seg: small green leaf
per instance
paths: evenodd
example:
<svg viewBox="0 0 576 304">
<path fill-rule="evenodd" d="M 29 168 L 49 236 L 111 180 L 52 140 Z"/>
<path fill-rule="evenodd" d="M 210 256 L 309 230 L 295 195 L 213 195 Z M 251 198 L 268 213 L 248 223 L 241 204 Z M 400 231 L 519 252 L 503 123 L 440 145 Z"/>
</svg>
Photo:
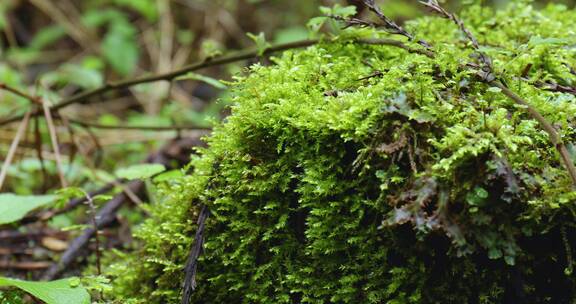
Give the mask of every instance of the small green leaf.
<svg viewBox="0 0 576 304">
<path fill-rule="evenodd" d="M 326 17 L 321 17 L 315 17 L 311 19 L 307 22 L 307 27 L 311 32 L 315 33 L 319 31 L 322 26 L 328 18 Z"/>
<path fill-rule="evenodd" d="M 502 90 L 500 88 L 496 87 L 491 87 L 486 90 L 489 92 L 496 93 L 500 93 Z"/>
<path fill-rule="evenodd" d="M 473 190 L 475 190 L 476 196 L 478 196 L 480 198 L 484 199 L 488 198 L 489 194 L 484 188 L 481 187 L 477 187 Z"/>
<path fill-rule="evenodd" d="M 345 17 L 349 17 L 355 15 L 356 13 L 356 7 L 354 6 L 341 6 L 337 4 L 332 8 L 332 10 L 334 15 Z"/>
<path fill-rule="evenodd" d="M 169 181 L 175 179 L 177 179 L 183 176 L 184 176 L 182 170 L 171 170 L 160 174 L 153 179 L 154 182 L 158 182 Z"/>
<path fill-rule="evenodd" d="M 140 164 L 134 165 L 129 167 L 120 169 L 116 171 L 116 175 L 121 178 L 124 178 L 129 180 L 136 179 L 144 179 L 149 178 L 153 176 L 166 170 L 164 166 L 160 164 Z"/>
<path fill-rule="evenodd" d="M 77 278 L 71 278 L 48 282 L 34 282 L 0 277 L 0 287 L 14 287 L 23 290 L 46 303 L 47 304 L 90 304 L 90 296 L 86 289 L 81 287 Z"/>
<path fill-rule="evenodd" d="M 51 195 L 23 196 L 16 195 L 12 193 L 0 194 L 0 225 L 14 222 L 21 219 L 29 212 L 37 208 L 51 203 L 56 200 L 57 196 Z"/>
<path fill-rule="evenodd" d="M 515 264 L 515 258 L 512 256 L 505 256 L 505 258 L 504 258 L 507 265 L 514 266 Z"/>
<path fill-rule="evenodd" d="M 488 255 L 489 259 L 498 259 L 502 257 L 502 251 L 500 249 L 496 248 L 491 248 L 490 250 L 489 248 Z"/>
<path fill-rule="evenodd" d="M 133 26 L 126 22 L 119 22 L 114 24 L 104 38 L 102 45 L 102 51 L 104 56 L 117 73 L 123 76 L 130 74 L 136 67 L 138 60 L 139 53 L 137 43 L 134 37 L 135 29 Z"/>
<path fill-rule="evenodd" d="M 188 73 L 175 79 L 180 80 L 186 80 L 184 79 L 196 80 L 201 81 L 213 86 L 213 87 L 224 90 L 227 89 L 227 86 L 218 80 L 213 78 L 195 73 Z"/>
<path fill-rule="evenodd" d="M 247 33 L 247 36 L 255 42 L 258 51 L 258 55 L 261 56 L 264 54 L 265 50 L 271 46 L 271 44 L 266 41 L 265 35 L 262 31 L 257 35 L 251 33 Z"/>
<path fill-rule="evenodd" d="M 550 45 L 565 45 L 570 43 L 571 42 L 567 40 L 569 39 L 556 38 L 552 37 L 548 38 L 544 38 L 537 36 L 532 36 L 528 42 L 529 46 L 535 47 L 534 46 L 549 44 Z"/>
<path fill-rule="evenodd" d="M 103 77 L 100 72 L 96 70 L 83 67 L 83 66 L 71 64 L 65 64 L 62 68 L 59 74 L 61 75 L 60 78 L 66 82 L 75 84 L 83 88 L 88 89 L 99 87 L 103 84 Z"/>
<path fill-rule="evenodd" d="M 308 31 L 306 28 L 302 27 L 290 27 L 290 28 L 279 30 L 275 33 L 274 42 L 278 44 L 282 43 L 286 43 L 306 39 L 308 36 Z"/>
<path fill-rule="evenodd" d="M 344 17 L 344 18 L 352 16 L 356 14 L 356 7 L 354 6 L 342 6 L 338 4 L 337 4 L 332 7 L 328 7 L 322 6 L 320 8 L 320 12 L 325 15 L 333 15 L 337 16 Z"/>
</svg>

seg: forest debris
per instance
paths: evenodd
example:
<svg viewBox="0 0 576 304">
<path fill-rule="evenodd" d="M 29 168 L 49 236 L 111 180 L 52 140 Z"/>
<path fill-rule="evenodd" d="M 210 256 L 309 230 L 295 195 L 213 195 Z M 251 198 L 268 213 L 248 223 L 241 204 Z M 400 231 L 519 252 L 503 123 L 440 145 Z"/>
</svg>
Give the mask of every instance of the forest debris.
<svg viewBox="0 0 576 304">
<path fill-rule="evenodd" d="M 73 262 L 89 253 L 84 249 L 88 244 L 90 240 L 96 233 L 96 228 L 92 226 L 84 230 L 80 236 L 70 242 L 68 249 L 63 253 L 59 261 L 51 266 L 42 276 L 42 280 L 52 280 L 58 278 Z M 191 147 L 202 145 L 203 142 L 198 138 L 181 138 L 173 141 L 165 145 L 159 152 L 151 154 L 146 160 L 146 162 L 153 163 L 159 163 L 168 166 L 170 161 L 177 158 L 176 152 L 181 153 L 188 153 Z M 124 191 L 115 196 L 102 207 L 95 216 L 97 229 L 101 229 L 110 225 L 116 220 L 116 213 L 124 203 L 131 199 Z M 137 180 L 129 183 L 127 189 L 131 192 L 138 195 L 142 193 L 144 189 L 144 181 Z"/>
<path fill-rule="evenodd" d="M 377 152 L 382 153 L 391 154 L 396 152 L 403 148 L 407 143 L 407 138 L 405 134 L 406 133 L 401 133 L 397 141 L 387 144 L 384 143 L 378 146 L 376 149 Z"/>
</svg>

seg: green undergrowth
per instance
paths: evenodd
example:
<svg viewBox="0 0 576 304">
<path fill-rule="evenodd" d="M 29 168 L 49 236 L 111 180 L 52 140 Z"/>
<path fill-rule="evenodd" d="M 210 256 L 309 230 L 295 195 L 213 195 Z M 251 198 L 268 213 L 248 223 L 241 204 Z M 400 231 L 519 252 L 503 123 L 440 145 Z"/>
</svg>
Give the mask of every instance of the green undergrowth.
<svg viewBox="0 0 576 304">
<path fill-rule="evenodd" d="M 554 146 L 535 120 L 495 88 L 476 80 L 475 72 L 464 66 L 476 60 L 465 37 L 452 22 L 432 16 L 407 23 L 408 30 L 433 45 L 435 59 L 390 46 L 353 43 L 353 38 L 387 37 L 391 35 L 369 29 L 348 29 L 306 50 L 289 50 L 275 58 L 272 66 L 253 65 L 248 76 L 238 78 L 232 89 L 232 114 L 215 131 L 188 168 L 189 175 L 158 185 L 162 199 L 149 207 L 152 217 L 135 233 L 140 245 L 134 252 L 113 254 L 114 264 L 107 269 L 115 287 L 109 296 L 125 303 L 179 303 L 186 259 L 193 240 L 199 206 L 206 203 L 211 213 L 207 223 L 205 249 L 199 263 L 194 303 L 572 303 L 576 296 L 576 281 L 572 258 L 576 239 L 575 216 L 576 192 Z M 496 74 L 554 124 L 573 155 L 576 138 L 576 96 L 543 90 L 531 85 L 541 81 L 576 87 L 576 12 L 556 4 L 538 11 L 523 1 L 499 11 L 473 6 L 461 14 L 466 24 L 478 38 L 483 50 L 493 59 Z"/>
</svg>

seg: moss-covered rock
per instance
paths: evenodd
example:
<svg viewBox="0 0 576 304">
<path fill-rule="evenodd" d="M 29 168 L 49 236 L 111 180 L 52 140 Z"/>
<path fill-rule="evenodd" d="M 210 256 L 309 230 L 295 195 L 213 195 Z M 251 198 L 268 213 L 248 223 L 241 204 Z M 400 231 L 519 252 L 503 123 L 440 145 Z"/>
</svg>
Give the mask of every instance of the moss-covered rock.
<svg viewBox="0 0 576 304">
<path fill-rule="evenodd" d="M 205 250 L 199 264 L 195 303 L 571 303 L 576 296 L 576 276 L 572 271 L 575 232 L 576 192 L 554 146 L 536 121 L 499 91 L 479 81 L 465 65 L 475 59 L 464 36 L 450 21 L 431 17 L 407 23 L 407 29 L 434 45 L 435 59 L 395 47 L 354 43 L 352 38 L 390 36 L 370 29 L 348 29 L 333 39 L 304 50 L 285 51 L 272 66 L 253 65 L 248 76 L 239 78 L 233 89 L 232 115 L 216 127 L 200 157 L 190 163 L 190 174 L 164 187 L 164 201 L 150 207 L 153 215 L 136 234 L 143 246 L 136 253 L 122 254 L 107 272 L 114 277 L 114 295 L 123 302 L 179 303 L 184 266 L 193 237 L 198 206 L 206 203 L 211 212 L 207 225 Z M 553 123 L 566 143 L 576 142 L 576 96 L 539 89 L 532 83 L 547 82 L 576 87 L 576 12 L 556 4 L 539 11 L 526 4 L 516 4 L 501 12 L 472 6 L 462 17 L 478 38 L 483 50 L 493 58 L 495 73 Z"/>
</svg>

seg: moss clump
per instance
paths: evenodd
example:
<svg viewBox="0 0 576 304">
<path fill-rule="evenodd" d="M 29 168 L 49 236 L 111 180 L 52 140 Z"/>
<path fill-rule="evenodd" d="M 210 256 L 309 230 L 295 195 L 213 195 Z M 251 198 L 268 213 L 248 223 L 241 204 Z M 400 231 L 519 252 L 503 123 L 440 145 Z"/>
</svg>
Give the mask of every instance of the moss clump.
<svg viewBox="0 0 576 304">
<path fill-rule="evenodd" d="M 253 66 L 248 77 L 239 78 L 233 90 L 232 115 L 216 127 L 207 147 L 190 165 L 191 174 L 166 186 L 163 203 L 151 206 L 153 215 L 136 234 L 143 242 L 141 250 L 127 255 L 108 270 L 115 282 L 114 295 L 125 302 L 179 303 L 183 269 L 194 232 L 198 205 L 207 204 L 212 213 L 207 226 L 205 251 L 199 263 L 195 301 L 204 303 L 572 303 L 576 292 L 576 276 L 572 273 L 576 193 L 554 147 L 533 119 L 496 89 L 475 80 L 474 72 L 462 67 L 474 59 L 461 32 L 446 19 L 425 18 L 407 24 L 410 31 L 434 44 L 435 59 L 389 46 L 363 45 L 352 42 L 350 38 L 387 36 L 371 29 L 349 29 L 334 39 L 304 50 L 284 52 L 271 67 Z M 576 142 L 576 96 L 538 89 L 530 82 L 552 82 L 568 86 L 576 86 L 576 33 L 576 12 L 557 5 L 538 11 L 523 3 L 498 12 L 473 6 L 462 17 L 494 62 L 495 72 L 557 127 L 566 143 Z"/>
</svg>

